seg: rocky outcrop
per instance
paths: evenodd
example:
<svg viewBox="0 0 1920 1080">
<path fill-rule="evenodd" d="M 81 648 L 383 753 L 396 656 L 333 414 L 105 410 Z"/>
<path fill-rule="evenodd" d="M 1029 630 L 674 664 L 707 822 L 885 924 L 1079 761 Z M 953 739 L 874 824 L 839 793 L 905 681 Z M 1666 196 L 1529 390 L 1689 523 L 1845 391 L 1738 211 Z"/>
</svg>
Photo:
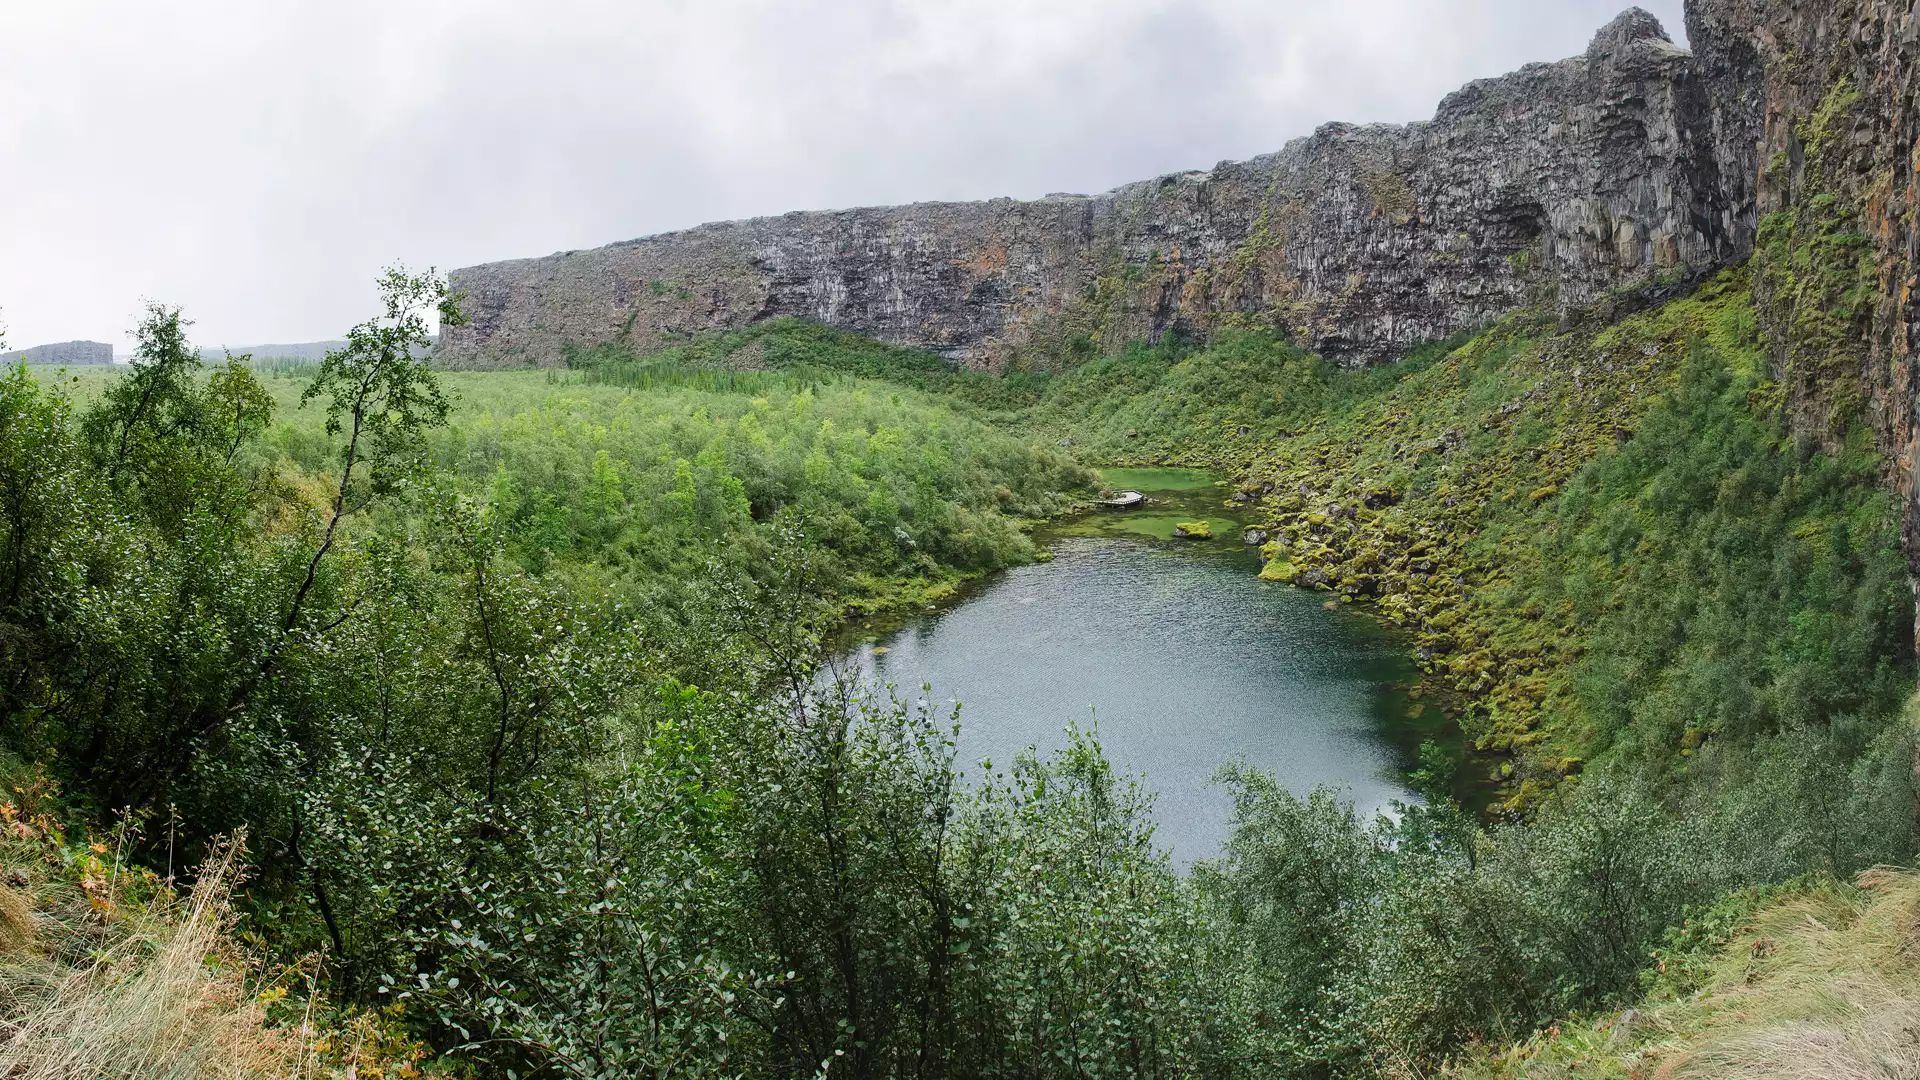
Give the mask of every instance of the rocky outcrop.
<svg viewBox="0 0 1920 1080">
<path fill-rule="evenodd" d="M 1913 352 L 1920 321 L 1920 96 L 1920 19 L 1911 0 L 1691 0 L 1688 29 L 1726 134 L 1721 143 L 1748 155 L 1743 161 L 1722 160 L 1723 172 L 1753 177 L 1759 224 L 1754 276 L 1758 309 L 1799 429 L 1837 443 L 1856 422 L 1865 420 L 1881 439 L 1891 486 L 1903 502 L 1903 534 L 1910 567 L 1920 576 L 1920 420 Z"/>
<path fill-rule="evenodd" d="M 1106 194 L 806 213 L 714 225 L 597 248 L 455 271 L 473 323 L 447 333 L 441 358 L 453 367 L 560 363 L 566 348 L 618 340 L 641 352 L 774 316 L 800 316 L 991 368 L 1018 354 L 1043 364 L 1133 338 L 1235 325 L 1269 326 L 1348 364 L 1375 362 L 1537 301 L 1577 306 L 1617 289 L 1708 267 L 1746 254 L 1753 236 L 1748 159 L 1726 142 L 1747 129 L 1717 108 L 1699 64 L 1638 8 L 1603 29 L 1583 56 L 1474 83 L 1444 99 L 1432 121 L 1401 126 L 1331 124 L 1269 156 L 1126 186 Z"/>
<path fill-rule="evenodd" d="M 0 353 L 0 363 L 11 364 L 22 362 L 34 364 L 95 365 L 113 363 L 112 348 L 110 344 L 90 341 L 71 341 L 36 346 L 22 350 Z"/>
</svg>

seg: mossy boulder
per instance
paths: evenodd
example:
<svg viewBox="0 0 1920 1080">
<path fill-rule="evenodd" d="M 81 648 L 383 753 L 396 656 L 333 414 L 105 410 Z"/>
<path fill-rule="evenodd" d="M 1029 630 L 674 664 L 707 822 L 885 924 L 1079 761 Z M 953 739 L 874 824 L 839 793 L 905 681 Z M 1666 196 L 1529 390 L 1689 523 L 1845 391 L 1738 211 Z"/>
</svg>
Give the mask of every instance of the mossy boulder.
<svg viewBox="0 0 1920 1080">
<path fill-rule="evenodd" d="M 1299 576 L 1300 572 L 1298 568 L 1288 560 L 1282 559 L 1276 559 L 1265 564 L 1258 577 L 1262 580 L 1292 585 Z"/>
<path fill-rule="evenodd" d="M 1213 535 L 1210 523 L 1202 521 L 1175 524 L 1174 534 L 1176 538 L 1202 540 L 1211 539 Z"/>
</svg>

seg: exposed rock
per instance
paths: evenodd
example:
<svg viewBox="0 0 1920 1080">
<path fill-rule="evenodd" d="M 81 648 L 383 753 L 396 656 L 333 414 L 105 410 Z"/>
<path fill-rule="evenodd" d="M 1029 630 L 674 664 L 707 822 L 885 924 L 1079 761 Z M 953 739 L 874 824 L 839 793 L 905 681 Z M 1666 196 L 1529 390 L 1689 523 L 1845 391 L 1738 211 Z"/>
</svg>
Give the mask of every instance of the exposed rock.
<svg viewBox="0 0 1920 1080">
<path fill-rule="evenodd" d="M 1177 329 L 1204 332 L 1224 317 L 1265 324 L 1350 365 L 1377 361 L 1536 301 L 1583 305 L 1610 291 L 1721 263 L 1750 250 L 1753 222 L 1740 179 L 1721 175 L 1749 160 L 1723 147 L 1723 124 L 1691 55 L 1672 44 L 1654 17 L 1633 9 L 1603 29 L 1583 56 L 1473 83 L 1445 98 L 1432 121 L 1401 126 L 1329 124 L 1275 154 L 1129 185 L 1104 194 L 815 212 L 719 224 L 597 248 L 455 271 L 473 324 L 447 333 L 442 358 L 456 367 L 561 363 L 563 347 L 621 340 L 643 353 L 695 332 L 732 328 L 780 315 L 808 318 L 991 368 L 1018 351 L 1041 362 L 1088 336 L 1104 347 Z"/>
<path fill-rule="evenodd" d="M 42 345 L 0 354 L 0 363 L 11 364 L 22 362 L 33 364 L 95 365 L 113 363 L 111 344 L 80 340 L 60 343 Z"/>
<path fill-rule="evenodd" d="M 1243 542 L 1249 546 L 1260 546 L 1266 544 L 1270 537 L 1269 533 L 1263 529 L 1255 527 L 1249 527 L 1243 533 Z"/>
</svg>

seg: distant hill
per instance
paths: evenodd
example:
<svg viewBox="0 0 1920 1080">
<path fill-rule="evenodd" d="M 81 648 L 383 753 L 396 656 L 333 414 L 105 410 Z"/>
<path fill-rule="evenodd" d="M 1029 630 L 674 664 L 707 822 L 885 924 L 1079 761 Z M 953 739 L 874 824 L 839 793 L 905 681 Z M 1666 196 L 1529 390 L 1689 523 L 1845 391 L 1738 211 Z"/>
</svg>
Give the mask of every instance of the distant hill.
<svg viewBox="0 0 1920 1080">
<path fill-rule="evenodd" d="M 66 342 L 40 345 L 20 350 L 0 354 L 0 363 L 11 364 L 23 361 L 32 364 L 96 365 L 113 363 L 113 351 L 110 344 L 92 341 L 78 340 Z"/>
<path fill-rule="evenodd" d="M 237 356 L 250 354 L 255 360 L 297 360 L 319 362 L 330 351 L 337 350 L 347 343 L 343 339 L 289 344 L 267 344 L 201 348 L 200 353 L 204 361 L 223 361 L 227 353 Z"/>
</svg>

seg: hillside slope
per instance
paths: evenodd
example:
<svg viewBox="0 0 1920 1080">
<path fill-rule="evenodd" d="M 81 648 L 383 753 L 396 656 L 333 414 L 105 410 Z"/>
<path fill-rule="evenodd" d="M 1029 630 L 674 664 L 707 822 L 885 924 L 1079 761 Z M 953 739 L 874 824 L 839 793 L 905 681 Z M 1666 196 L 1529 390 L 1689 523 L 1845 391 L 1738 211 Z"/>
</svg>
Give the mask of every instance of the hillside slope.
<svg viewBox="0 0 1920 1080">
<path fill-rule="evenodd" d="M 1538 315 L 1516 316 L 1354 410 L 1310 423 L 1253 466 L 1240 497 L 1266 510 L 1275 542 L 1267 575 L 1368 604 L 1413 633 L 1429 690 L 1448 706 L 1480 747 L 1514 754 L 1514 809 L 1595 754 L 1672 763 L 1714 739 L 1893 713 L 1910 679 L 1910 601 L 1898 545 L 1897 508 L 1878 491 L 1878 461 L 1864 425 L 1830 454 L 1789 433 L 1782 388 L 1770 379 L 1744 272 L 1732 271 L 1691 295 L 1615 322 L 1602 316 L 1568 327 Z"/>
</svg>

